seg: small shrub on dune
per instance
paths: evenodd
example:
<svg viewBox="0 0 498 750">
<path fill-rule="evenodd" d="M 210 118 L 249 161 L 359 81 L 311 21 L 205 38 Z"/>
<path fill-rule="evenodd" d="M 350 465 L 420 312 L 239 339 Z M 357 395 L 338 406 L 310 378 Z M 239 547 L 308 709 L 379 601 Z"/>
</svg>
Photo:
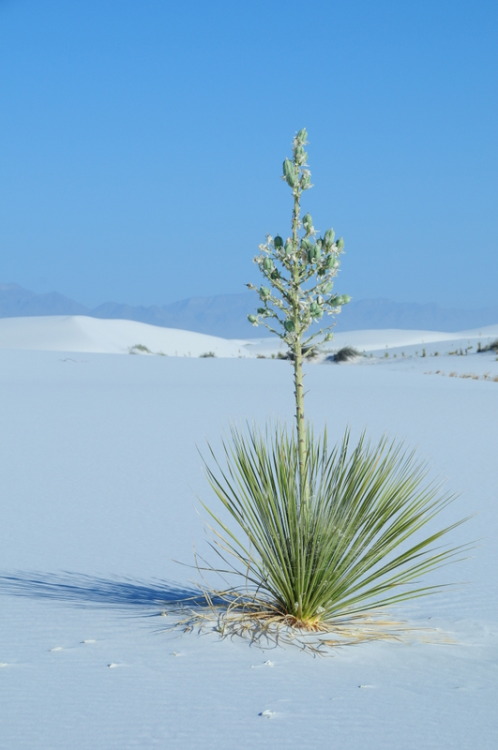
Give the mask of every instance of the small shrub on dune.
<svg viewBox="0 0 498 750">
<path fill-rule="evenodd" d="M 497 339 L 484 346 L 482 346 L 479 341 L 477 351 L 479 353 L 483 353 L 491 351 L 498 353 L 498 339 Z"/>
<path fill-rule="evenodd" d="M 228 604 L 223 618 L 241 632 L 282 625 L 301 631 L 332 631 L 339 627 L 340 618 L 357 616 L 374 609 L 433 592 L 438 586 L 421 584 L 419 577 L 452 559 L 461 548 L 440 548 L 440 540 L 460 522 L 437 529 L 431 521 L 452 499 L 440 492 L 439 487 L 427 482 L 424 467 L 394 441 L 384 439 L 371 445 L 364 435 L 354 444 L 347 429 L 338 444 L 329 448 L 326 432 L 318 436 L 304 418 L 304 363 L 316 346 L 332 339 L 331 324 L 310 334 L 310 325 L 325 315 L 335 315 L 350 298 L 332 292 L 343 244 L 331 228 L 319 237 L 310 214 L 301 215 L 301 194 L 311 187 L 306 151 L 307 133 L 303 128 L 293 139 L 293 158 L 283 161 L 283 178 L 292 191 L 293 205 L 290 237 L 269 236 L 255 260 L 266 282 L 260 286 L 249 285 L 260 297 L 256 314 L 248 317 L 253 325 L 261 324 L 280 337 L 291 354 L 295 403 L 295 420 L 293 430 L 267 425 L 262 429 L 233 430 L 219 459 L 211 449 L 207 467 L 209 482 L 223 508 L 223 515 L 205 505 L 216 527 L 213 547 L 223 560 L 223 573 L 234 573 L 238 582 L 223 593 Z M 430 521 L 430 530 L 422 531 Z"/>
<path fill-rule="evenodd" d="M 152 354 L 151 350 L 146 346 L 142 344 L 136 344 L 129 348 L 129 353 L 133 355 L 138 354 Z"/>
<path fill-rule="evenodd" d="M 347 346 L 342 348 L 333 354 L 329 357 L 327 357 L 327 361 L 337 363 L 341 363 L 350 361 L 355 359 L 361 356 L 360 352 L 354 348 L 349 346 Z"/>
<path fill-rule="evenodd" d="M 319 355 L 319 351 L 317 347 L 303 347 L 302 354 L 304 360 L 311 361 L 316 359 Z M 277 358 L 283 360 L 289 360 L 293 361 L 295 356 L 293 350 L 289 350 L 285 352 L 280 352 L 277 354 Z"/>
</svg>

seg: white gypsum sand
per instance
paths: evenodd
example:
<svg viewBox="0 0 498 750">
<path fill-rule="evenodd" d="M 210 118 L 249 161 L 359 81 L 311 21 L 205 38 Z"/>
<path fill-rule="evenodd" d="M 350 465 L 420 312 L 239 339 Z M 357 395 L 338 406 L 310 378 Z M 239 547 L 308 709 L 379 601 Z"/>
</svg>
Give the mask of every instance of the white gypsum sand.
<svg viewBox="0 0 498 750">
<path fill-rule="evenodd" d="M 332 745 L 347 750 L 430 750 L 479 748 L 495 750 L 498 733 L 495 705 L 498 652 L 496 454 L 498 400 L 496 353 L 475 351 L 498 337 L 498 327 L 455 334 L 404 331 L 340 333 L 330 345 L 334 349 L 349 345 L 373 355 L 345 365 L 309 364 L 305 370 L 309 419 L 319 428 L 326 423 L 331 439 L 340 437 L 347 424 L 355 436 L 365 429 L 374 439 L 384 433 L 405 440 L 460 497 L 445 512 L 444 522 L 475 515 L 451 535 L 451 544 L 479 540 L 468 560 L 432 574 L 435 582 L 463 582 L 440 593 L 399 606 L 392 614 L 414 628 L 413 636 L 394 642 L 374 642 L 338 649 L 331 658 L 315 658 L 291 646 L 262 650 L 241 639 L 222 640 L 215 634 L 164 632 L 163 603 L 200 578 L 192 565 L 196 554 L 218 564 L 210 549 L 199 500 L 212 500 L 196 447 L 219 443 L 231 425 L 292 418 L 291 375 L 288 362 L 256 359 L 256 353 L 269 353 L 268 340 L 236 342 L 123 321 L 103 321 L 77 317 L 0 320 L 2 519 L 0 527 L 0 748 L 16 750 L 167 748 L 232 750 L 238 748 Z M 139 344 L 170 356 L 116 356 Z M 217 359 L 199 357 L 215 348 Z M 481 379 L 462 377 L 471 371 Z"/>
</svg>

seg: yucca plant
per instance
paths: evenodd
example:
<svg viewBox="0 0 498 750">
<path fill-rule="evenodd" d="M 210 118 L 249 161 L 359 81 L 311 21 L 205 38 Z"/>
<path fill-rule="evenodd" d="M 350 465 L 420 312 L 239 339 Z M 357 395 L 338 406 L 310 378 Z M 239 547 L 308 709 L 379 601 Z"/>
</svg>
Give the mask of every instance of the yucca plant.
<svg viewBox="0 0 498 750">
<path fill-rule="evenodd" d="M 310 630 L 328 629 L 336 618 L 363 612 L 433 592 L 439 587 L 419 584 L 420 576 L 444 563 L 456 554 L 459 548 L 435 549 L 435 543 L 461 521 L 419 538 L 416 533 L 454 498 L 440 492 L 439 485 L 428 482 L 425 467 L 400 445 L 383 438 L 371 446 L 364 436 L 351 448 L 349 431 L 340 444 L 329 450 L 326 433 L 318 440 L 308 428 L 305 476 L 312 493 L 304 506 L 299 478 L 299 454 L 296 438 L 284 429 L 267 430 L 264 434 L 250 428 L 245 435 L 233 430 L 230 442 L 225 444 L 223 464 L 213 455 L 215 469 L 208 469 L 209 481 L 219 499 L 239 528 L 237 532 L 208 508 L 218 527 L 218 551 L 228 564 L 227 572 L 236 572 L 244 581 L 242 596 L 236 596 L 237 608 Z"/>
<path fill-rule="evenodd" d="M 333 629 L 339 619 L 433 592 L 438 586 L 420 584 L 420 576 L 452 559 L 462 547 L 439 548 L 439 540 L 462 521 L 439 529 L 433 527 L 433 518 L 453 499 L 427 480 L 424 467 L 400 445 L 384 438 L 372 446 L 364 436 L 352 446 L 348 429 L 339 445 L 329 449 L 326 433 L 317 438 L 304 418 L 303 365 L 309 351 L 331 337 L 331 326 L 309 331 L 313 323 L 325 314 L 335 314 L 350 298 L 331 293 L 344 243 L 329 229 L 319 238 L 309 213 L 301 217 L 301 194 L 312 186 L 305 150 L 308 135 L 303 128 L 293 139 L 293 158 L 284 160 L 282 176 L 292 191 L 293 205 L 290 237 L 268 237 L 255 260 L 268 285 L 256 287 L 260 302 L 256 315 L 249 316 L 250 323 L 265 325 L 287 343 L 294 373 L 295 421 L 294 430 L 269 426 L 261 431 L 250 427 L 241 433 L 233 429 L 220 461 L 212 451 L 207 467 L 210 484 L 231 519 L 225 522 L 218 513 L 206 506 L 215 523 L 216 537 L 213 545 L 226 564 L 224 571 L 238 574 L 241 583 L 228 589 L 229 612 L 313 631 Z"/>
</svg>

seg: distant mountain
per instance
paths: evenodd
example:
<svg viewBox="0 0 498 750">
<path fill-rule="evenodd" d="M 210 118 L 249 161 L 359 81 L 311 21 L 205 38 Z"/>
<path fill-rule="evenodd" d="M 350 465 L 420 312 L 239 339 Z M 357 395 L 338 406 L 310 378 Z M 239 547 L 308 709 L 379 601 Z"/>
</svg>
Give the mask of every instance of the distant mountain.
<svg viewBox="0 0 498 750">
<path fill-rule="evenodd" d="M 98 318 L 132 320 L 170 328 L 176 328 L 228 338 L 258 338 L 268 334 L 264 327 L 253 328 L 247 321 L 247 314 L 253 312 L 257 297 L 252 292 L 206 297 L 194 297 L 162 306 L 134 306 L 111 302 L 104 303 L 95 308 L 89 308 L 57 293 L 40 294 L 24 289 L 16 284 L 0 284 L 0 317 L 40 316 L 51 315 L 85 315 Z M 365 329 L 437 330 L 451 332 L 473 329 L 498 323 L 498 306 L 476 310 L 444 309 L 435 304 L 399 303 L 383 299 L 354 301 L 346 306 L 337 318 L 336 331 L 341 332 Z"/>
<path fill-rule="evenodd" d="M 429 330 L 449 332 L 457 332 L 492 325 L 498 322 L 498 306 L 471 310 L 442 308 L 435 304 L 399 303 L 383 299 L 353 301 L 344 307 L 342 313 L 337 319 L 337 331 L 343 331 L 369 329 L 387 329 L 391 328 L 413 330 Z"/>
<path fill-rule="evenodd" d="M 252 312 L 254 305 L 254 295 L 247 293 L 227 295 L 219 295 L 211 297 L 194 297 L 162 306 L 134 307 L 112 303 L 107 303 L 96 308 L 91 314 L 97 317 L 130 319 L 162 326 L 182 329 L 229 338 L 237 338 L 260 337 L 265 335 L 266 329 L 252 327 L 247 320 L 247 315 Z"/>
<path fill-rule="evenodd" d="M 56 292 L 39 294 L 25 289 L 16 284 L 0 284 L 0 317 L 42 316 L 47 315 L 82 315 L 89 314 L 88 308 Z"/>
</svg>

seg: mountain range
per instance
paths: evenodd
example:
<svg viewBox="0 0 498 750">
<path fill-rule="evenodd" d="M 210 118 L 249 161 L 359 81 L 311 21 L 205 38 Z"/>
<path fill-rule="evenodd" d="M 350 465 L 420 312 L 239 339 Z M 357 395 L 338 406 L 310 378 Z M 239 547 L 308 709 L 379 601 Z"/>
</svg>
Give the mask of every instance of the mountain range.
<svg viewBox="0 0 498 750">
<path fill-rule="evenodd" d="M 26 289 L 14 283 L 0 284 L 0 318 L 25 316 L 70 315 L 84 315 L 97 318 L 131 320 L 169 328 L 176 328 L 228 338 L 240 338 L 261 337 L 267 334 L 265 327 L 253 328 L 247 323 L 247 314 L 253 312 L 258 297 L 251 292 L 190 298 L 164 305 L 140 306 L 109 302 L 90 308 L 57 292 L 40 294 Z M 452 332 L 478 328 L 482 326 L 492 325 L 498 322 L 498 306 L 470 310 L 443 308 L 436 304 L 401 303 L 383 299 L 365 299 L 351 302 L 337 318 L 336 331 L 346 331 L 368 329 L 388 329 L 435 330 Z"/>
</svg>

